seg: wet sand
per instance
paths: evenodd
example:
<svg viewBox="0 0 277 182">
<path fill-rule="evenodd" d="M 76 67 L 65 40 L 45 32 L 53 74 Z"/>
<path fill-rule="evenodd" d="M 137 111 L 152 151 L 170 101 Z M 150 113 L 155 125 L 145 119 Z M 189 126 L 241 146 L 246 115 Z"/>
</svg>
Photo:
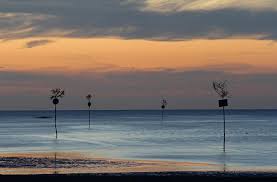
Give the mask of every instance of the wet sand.
<svg viewBox="0 0 277 182">
<path fill-rule="evenodd" d="M 206 171 L 219 170 L 220 166 L 215 164 L 201 163 L 183 162 L 161 161 L 139 160 L 130 160 L 110 159 L 92 156 L 84 154 L 76 153 L 69 153 L 60 152 L 56 153 L 16 153 L 0 154 L 0 174 L 9 175 L 17 175 L 40 174 L 107 174 L 111 173 L 115 174 L 126 173 L 136 173 L 171 172 L 194 171 Z"/>
<path fill-rule="evenodd" d="M 51 153 L 14 153 L 0 154 L 0 180 L 11 181 L 10 174 L 16 181 L 20 180 L 37 181 L 45 180 L 47 181 L 52 180 L 63 181 L 89 180 L 104 181 L 102 180 L 112 181 L 116 180 L 123 181 L 177 181 L 228 181 L 277 181 L 277 172 L 273 171 L 262 172 L 248 171 L 223 171 L 222 165 L 205 163 L 182 162 L 162 161 L 138 160 L 130 160 L 110 159 L 89 154 L 72 153 L 64 152 L 55 152 Z"/>
</svg>

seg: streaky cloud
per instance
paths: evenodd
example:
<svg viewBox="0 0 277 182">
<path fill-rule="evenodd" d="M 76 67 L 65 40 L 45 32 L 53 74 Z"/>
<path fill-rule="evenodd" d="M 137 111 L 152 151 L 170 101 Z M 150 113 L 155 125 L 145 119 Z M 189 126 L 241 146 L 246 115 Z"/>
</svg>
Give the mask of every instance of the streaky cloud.
<svg viewBox="0 0 277 182">
<path fill-rule="evenodd" d="M 36 40 L 28 42 L 27 42 L 25 46 L 27 48 L 32 48 L 45 45 L 50 43 L 54 43 L 53 42 L 52 40 Z"/>
<path fill-rule="evenodd" d="M 146 11 L 163 12 L 170 12 L 192 11 L 207 10 L 205 11 L 220 10 L 230 8 L 234 8 L 243 10 L 258 11 L 270 10 L 276 11 L 277 9 L 277 2 L 274 0 L 219 0 L 145 0 L 145 7 L 142 9 Z"/>
<path fill-rule="evenodd" d="M 58 2 L 53 0 L 43 1 L 38 1 L 26 0 L 22 1 L 12 0 L 2 0 L 0 3 L 0 28 L 0 39 L 12 39 L 30 37 L 47 37 L 51 36 L 56 37 L 88 38 L 101 37 L 117 37 L 125 39 L 136 39 L 159 40 L 169 41 L 172 40 L 182 40 L 202 38 L 207 39 L 218 39 L 238 37 L 247 37 L 253 39 L 264 39 L 277 40 L 277 25 L 275 21 L 277 18 L 277 11 L 265 8 L 255 12 L 251 9 L 245 9 L 229 6 L 222 9 L 183 11 L 174 11 L 170 13 L 164 13 L 152 11 L 142 11 L 145 6 L 145 1 L 115 0 L 111 1 L 95 0 L 82 0 L 78 1 L 72 0 L 61 0 Z"/>
</svg>

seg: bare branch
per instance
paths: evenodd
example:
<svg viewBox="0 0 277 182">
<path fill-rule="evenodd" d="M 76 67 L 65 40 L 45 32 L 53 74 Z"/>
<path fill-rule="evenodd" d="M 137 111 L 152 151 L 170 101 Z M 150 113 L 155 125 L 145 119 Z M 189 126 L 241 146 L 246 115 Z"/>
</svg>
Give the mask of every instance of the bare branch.
<svg viewBox="0 0 277 182">
<path fill-rule="evenodd" d="M 58 98 L 63 98 L 65 94 L 65 91 L 63 89 L 59 88 L 54 88 L 56 89 L 53 89 L 49 92 L 51 92 L 50 99 L 52 100 Z"/>
<path fill-rule="evenodd" d="M 230 94 L 227 87 L 228 87 L 228 83 L 225 79 L 225 81 L 214 81 L 212 85 L 214 90 L 222 99 L 230 97 Z"/>
<path fill-rule="evenodd" d="M 92 94 L 88 94 L 86 97 L 87 100 L 90 101 L 92 100 L 93 96 Z"/>
<path fill-rule="evenodd" d="M 168 104 L 167 100 L 166 99 L 162 99 L 161 103 L 163 106 L 167 106 Z"/>
</svg>

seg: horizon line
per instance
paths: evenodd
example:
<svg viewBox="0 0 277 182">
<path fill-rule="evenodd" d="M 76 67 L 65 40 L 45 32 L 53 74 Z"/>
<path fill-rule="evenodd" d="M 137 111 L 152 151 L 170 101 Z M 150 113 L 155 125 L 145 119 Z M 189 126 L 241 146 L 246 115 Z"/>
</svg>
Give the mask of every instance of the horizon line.
<svg viewBox="0 0 277 182">
<path fill-rule="evenodd" d="M 161 111 L 161 109 L 91 109 L 91 111 Z M 23 109 L 21 110 L 0 110 L 0 112 L 23 112 L 40 111 L 53 111 L 53 109 Z M 221 108 L 217 108 L 219 109 L 166 109 L 165 111 L 201 111 L 210 111 L 221 110 Z M 277 108 L 231 108 L 229 109 L 225 109 L 228 110 L 277 110 Z M 89 109 L 60 109 L 57 111 L 86 111 Z"/>
</svg>

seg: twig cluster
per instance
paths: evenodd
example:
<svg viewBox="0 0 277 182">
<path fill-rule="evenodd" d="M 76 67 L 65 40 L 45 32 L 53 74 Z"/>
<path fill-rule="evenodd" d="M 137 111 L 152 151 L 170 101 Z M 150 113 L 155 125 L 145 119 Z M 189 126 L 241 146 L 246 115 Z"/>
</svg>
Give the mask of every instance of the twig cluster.
<svg viewBox="0 0 277 182">
<path fill-rule="evenodd" d="M 63 89 L 59 88 L 54 88 L 56 89 L 52 89 L 51 92 L 50 98 L 51 100 L 59 98 L 63 98 L 65 94 L 65 91 Z"/>
<path fill-rule="evenodd" d="M 168 103 L 166 99 L 162 99 L 161 103 L 163 107 L 164 106 L 167 106 Z"/>
<path fill-rule="evenodd" d="M 88 94 L 86 97 L 86 99 L 90 102 L 92 99 L 93 95 L 92 94 Z"/>
<path fill-rule="evenodd" d="M 215 91 L 222 99 L 227 98 L 231 95 L 230 94 L 227 87 L 228 86 L 228 82 L 226 81 L 214 81 L 213 84 L 213 88 Z"/>
</svg>

